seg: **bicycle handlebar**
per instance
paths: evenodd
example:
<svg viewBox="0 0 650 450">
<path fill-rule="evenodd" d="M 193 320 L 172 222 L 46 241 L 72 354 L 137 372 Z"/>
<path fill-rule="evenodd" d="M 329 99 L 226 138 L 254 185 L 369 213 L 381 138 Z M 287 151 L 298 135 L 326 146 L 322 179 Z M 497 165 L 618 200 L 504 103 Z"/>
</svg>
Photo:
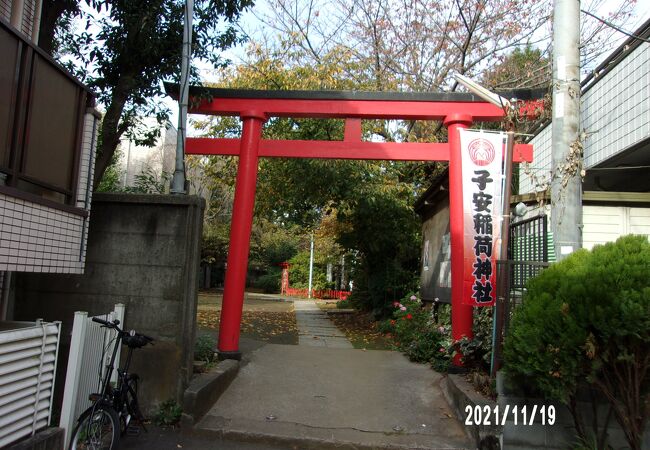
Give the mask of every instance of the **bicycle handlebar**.
<svg viewBox="0 0 650 450">
<path fill-rule="evenodd" d="M 119 325 L 120 321 L 116 319 L 116 320 L 112 322 L 101 319 L 97 317 L 92 317 L 92 321 L 103 325 L 110 328 L 115 328 L 119 330 L 120 329 L 116 326 Z"/>
<path fill-rule="evenodd" d="M 96 317 L 92 317 L 92 321 L 100 324 L 106 327 L 114 329 L 120 333 L 125 337 L 130 335 L 130 333 L 119 328 L 120 320 L 109 321 Z M 142 343 L 142 345 L 146 345 L 146 344 L 154 341 L 154 339 L 146 335 L 139 333 L 135 333 L 135 336 L 143 338 L 146 342 Z"/>
</svg>

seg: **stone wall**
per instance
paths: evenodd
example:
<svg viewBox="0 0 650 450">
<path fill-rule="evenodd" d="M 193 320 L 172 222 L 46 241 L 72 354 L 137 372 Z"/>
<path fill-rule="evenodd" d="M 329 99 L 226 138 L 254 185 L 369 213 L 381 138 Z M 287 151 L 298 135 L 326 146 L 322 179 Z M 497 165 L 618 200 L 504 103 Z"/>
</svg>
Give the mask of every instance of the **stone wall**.
<svg viewBox="0 0 650 450">
<path fill-rule="evenodd" d="M 524 414 L 518 414 L 519 422 L 515 423 L 511 414 L 503 424 L 502 440 L 502 448 L 510 450 L 532 450 L 537 449 L 560 450 L 577 447 L 578 438 L 573 419 L 568 408 L 559 402 L 551 402 L 538 398 L 524 397 L 522 393 L 508 382 L 503 373 L 499 372 L 497 378 L 498 404 L 502 415 L 507 405 L 510 411 L 516 406 L 519 412 L 525 405 L 529 421 L 531 412 L 537 404 L 538 413 L 533 424 L 523 425 L 521 421 Z M 582 388 L 578 394 L 577 408 L 587 432 L 591 433 L 594 420 L 594 408 L 587 390 Z M 629 448 L 622 428 L 612 414 L 608 428 L 608 443 L 612 448 L 619 449 Z M 604 398 L 599 398 L 596 403 L 597 422 L 601 427 L 605 423 L 609 407 Z M 547 407 L 551 405 L 555 408 L 555 422 L 551 425 L 547 423 L 543 426 L 539 409 L 543 406 Z M 641 448 L 645 449 L 650 448 L 650 431 L 646 425 Z"/>
<path fill-rule="evenodd" d="M 18 320 L 32 320 L 38 318 L 63 321 L 62 346 L 59 373 L 65 373 L 68 346 L 74 312 L 81 310 L 93 315 L 110 311 L 117 302 L 126 305 L 125 326 L 156 338 L 155 345 L 136 351 L 131 369 L 142 378 L 140 396 L 144 409 L 150 410 L 162 401 L 172 398 L 180 402 L 185 388 L 191 379 L 197 300 L 197 278 L 199 266 L 204 201 L 198 197 L 124 194 L 96 194 L 93 199 L 93 212 L 89 230 L 85 275 L 17 273 L 14 318 Z M 57 377 L 59 390 L 63 385 L 63 377 Z"/>
</svg>

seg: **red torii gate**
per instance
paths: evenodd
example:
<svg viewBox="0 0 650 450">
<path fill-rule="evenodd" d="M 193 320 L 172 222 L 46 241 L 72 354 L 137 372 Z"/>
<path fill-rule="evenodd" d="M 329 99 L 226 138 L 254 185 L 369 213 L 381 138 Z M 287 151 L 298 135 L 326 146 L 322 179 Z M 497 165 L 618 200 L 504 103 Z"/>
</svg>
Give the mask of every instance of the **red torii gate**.
<svg viewBox="0 0 650 450">
<path fill-rule="evenodd" d="M 244 124 L 241 139 L 212 138 L 186 138 L 186 150 L 187 154 L 214 155 L 239 155 L 223 301 L 220 322 L 218 349 L 221 358 L 240 359 L 239 339 L 253 215 L 259 157 L 278 157 L 422 161 L 449 161 L 451 258 L 452 264 L 452 336 L 454 340 L 472 336 L 472 306 L 462 304 L 463 213 L 462 180 L 459 129 L 469 127 L 473 122 L 498 121 L 504 117 L 503 110 L 470 94 L 456 93 L 397 93 L 330 91 L 271 91 L 192 88 L 190 92 L 191 102 L 188 113 L 228 116 L 239 116 Z M 416 143 L 362 142 L 361 119 L 435 120 L 443 122 L 448 129 L 449 143 Z M 344 141 L 312 141 L 262 140 L 262 126 L 269 117 L 317 118 L 332 118 L 345 119 Z M 532 161 L 532 145 L 514 145 L 513 162 Z M 178 86 L 166 85 L 167 91 L 177 99 Z"/>
</svg>

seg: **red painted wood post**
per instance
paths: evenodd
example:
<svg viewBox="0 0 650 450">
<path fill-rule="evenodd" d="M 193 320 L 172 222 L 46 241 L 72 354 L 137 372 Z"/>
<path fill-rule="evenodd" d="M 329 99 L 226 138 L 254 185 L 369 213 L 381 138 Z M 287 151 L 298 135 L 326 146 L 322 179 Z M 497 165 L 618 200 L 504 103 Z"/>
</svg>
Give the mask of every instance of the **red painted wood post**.
<svg viewBox="0 0 650 450">
<path fill-rule="evenodd" d="M 446 117 L 444 123 L 448 129 L 448 140 L 450 148 L 449 169 L 450 232 L 451 242 L 451 280 L 452 284 L 451 303 L 452 338 L 457 341 L 464 337 L 473 338 L 473 307 L 462 303 L 463 281 L 463 245 L 464 239 L 463 214 L 462 174 L 460 138 L 459 129 L 469 127 L 472 122 L 472 116 L 464 114 L 453 114 Z M 458 351 L 453 362 L 455 366 L 462 366 L 461 355 Z"/>
<path fill-rule="evenodd" d="M 227 261 L 227 267 L 221 313 L 220 322 L 218 348 L 220 359 L 240 359 L 239 340 L 249 253 L 257 177 L 259 145 L 261 138 L 262 126 L 266 119 L 265 115 L 260 113 L 242 113 L 243 128 L 241 142 L 231 223 L 229 251 Z"/>
</svg>

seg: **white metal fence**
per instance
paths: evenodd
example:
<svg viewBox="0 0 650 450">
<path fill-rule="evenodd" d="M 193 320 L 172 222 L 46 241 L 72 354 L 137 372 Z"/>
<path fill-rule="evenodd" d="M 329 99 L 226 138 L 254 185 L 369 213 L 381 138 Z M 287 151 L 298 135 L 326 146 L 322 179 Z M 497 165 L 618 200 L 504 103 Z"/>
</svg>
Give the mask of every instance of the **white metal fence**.
<svg viewBox="0 0 650 450">
<path fill-rule="evenodd" d="M 49 424 L 52 410 L 52 401 L 61 327 L 61 322 L 48 323 L 40 320 L 33 322 L 0 322 L 0 448 L 25 437 L 32 435 Z"/>
<path fill-rule="evenodd" d="M 113 348 L 111 344 L 116 336 L 116 332 L 92 321 L 92 317 L 88 317 L 87 312 L 76 312 L 74 320 L 61 414 L 60 425 L 65 431 L 65 444 L 67 448 L 72 430 L 76 421 L 83 411 L 91 405 L 89 398 L 90 394 L 99 392 L 101 381 L 111 357 Z M 122 325 L 124 318 L 124 305 L 118 303 L 112 312 L 103 315 L 95 316 L 105 320 L 119 320 Z M 112 375 L 111 382 L 117 382 L 117 371 L 115 370 Z M 116 357 L 116 367 L 119 363 L 120 357 L 119 348 Z"/>
</svg>

